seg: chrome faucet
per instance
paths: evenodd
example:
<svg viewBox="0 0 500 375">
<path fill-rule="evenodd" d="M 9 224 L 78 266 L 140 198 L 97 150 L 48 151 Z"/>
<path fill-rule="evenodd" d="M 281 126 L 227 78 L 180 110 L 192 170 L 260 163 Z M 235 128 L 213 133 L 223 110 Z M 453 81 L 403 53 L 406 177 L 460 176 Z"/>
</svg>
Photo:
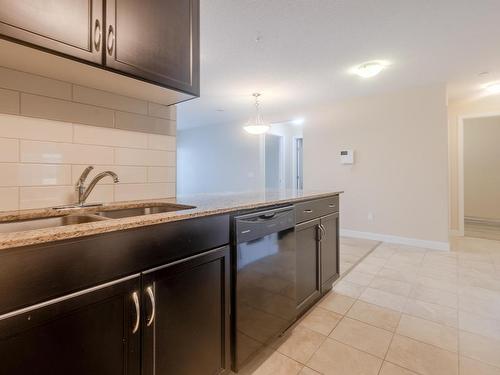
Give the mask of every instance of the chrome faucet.
<svg viewBox="0 0 500 375">
<path fill-rule="evenodd" d="M 78 206 L 84 206 L 86 200 L 98 182 L 104 177 L 109 176 L 113 178 L 113 183 L 118 183 L 119 181 L 117 174 L 111 171 L 105 171 L 98 174 L 94 178 L 86 188 L 85 186 L 85 182 L 89 174 L 94 168 L 93 166 L 88 166 L 82 173 L 76 185 L 76 190 L 78 194 Z"/>
</svg>

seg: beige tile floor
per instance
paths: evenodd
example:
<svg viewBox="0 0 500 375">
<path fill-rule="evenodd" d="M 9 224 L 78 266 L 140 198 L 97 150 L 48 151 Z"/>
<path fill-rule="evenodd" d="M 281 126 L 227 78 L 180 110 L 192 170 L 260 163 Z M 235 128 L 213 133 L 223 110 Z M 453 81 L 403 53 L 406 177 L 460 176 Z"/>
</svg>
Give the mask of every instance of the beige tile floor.
<svg viewBox="0 0 500 375">
<path fill-rule="evenodd" d="M 262 375 L 272 374 L 393 375 L 454 375 L 500 375 L 500 241 L 464 237 L 452 239 L 452 251 L 446 252 L 382 243 L 334 285 L 334 290 L 327 295 L 277 343 L 265 351 L 239 373 Z M 355 246 L 355 240 L 347 239 L 351 246 Z"/>
</svg>

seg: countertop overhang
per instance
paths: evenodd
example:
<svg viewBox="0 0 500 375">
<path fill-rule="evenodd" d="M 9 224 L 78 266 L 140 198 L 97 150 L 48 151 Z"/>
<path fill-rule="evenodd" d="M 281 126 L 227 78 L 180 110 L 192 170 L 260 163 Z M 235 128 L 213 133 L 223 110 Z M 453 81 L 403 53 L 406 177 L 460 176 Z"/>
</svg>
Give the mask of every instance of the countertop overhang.
<svg viewBox="0 0 500 375">
<path fill-rule="evenodd" d="M 170 222 L 191 219 L 205 216 L 231 213 L 236 211 L 247 210 L 326 197 L 343 193 L 342 191 L 327 191 L 282 190 L 242 193 L 203 194 L 164 199 L 118 202 L 106 204 L 96 207 L 88 207 L 69 210 L 57 210 L 50 208 L 0 212 L 0 223 L 8 221 L 53 217 L 71 214 L 91 214 L 98 211 L 139 207 L 154 203 L 187 205 L 195 206 L 195 208 L 169 212 L 115 219 L 111 219 L 87 223 L 19 232 L 5 233 L 0 234 L 0 249 L 6 249 L 69 239 Z"/>
</svg>

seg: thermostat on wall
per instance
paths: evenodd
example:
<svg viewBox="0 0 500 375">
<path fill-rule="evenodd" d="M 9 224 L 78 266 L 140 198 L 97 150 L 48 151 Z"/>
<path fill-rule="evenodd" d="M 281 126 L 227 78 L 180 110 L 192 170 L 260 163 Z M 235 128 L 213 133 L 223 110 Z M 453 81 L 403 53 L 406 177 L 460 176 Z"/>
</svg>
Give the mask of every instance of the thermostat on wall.
<svg viewBox="0 0 500 375">
<path fill-rule="evenodd" d="M 341 151 L 340 152 L 340 158 L 341 164 L 353 164 L 354 162 L 353 150 L 343 150 Z"/>
</svg>

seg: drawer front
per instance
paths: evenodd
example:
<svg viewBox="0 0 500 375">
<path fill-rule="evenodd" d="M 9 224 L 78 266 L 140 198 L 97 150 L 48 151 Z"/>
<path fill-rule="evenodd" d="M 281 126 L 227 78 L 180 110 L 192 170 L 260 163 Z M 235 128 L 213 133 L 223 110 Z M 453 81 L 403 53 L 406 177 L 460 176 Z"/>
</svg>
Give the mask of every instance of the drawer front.
<svg viewBox="0 0 500 375">
<path fill-rule="evenodd" d="M 339 199 L 338 195 L 330 197 L 312 200 L 295 204 L 296 216 L 296 223 L 300 223 L 306 221 L 318 218 L 329 214 L 334 213 L 339 211 Z"/>
</svg>

